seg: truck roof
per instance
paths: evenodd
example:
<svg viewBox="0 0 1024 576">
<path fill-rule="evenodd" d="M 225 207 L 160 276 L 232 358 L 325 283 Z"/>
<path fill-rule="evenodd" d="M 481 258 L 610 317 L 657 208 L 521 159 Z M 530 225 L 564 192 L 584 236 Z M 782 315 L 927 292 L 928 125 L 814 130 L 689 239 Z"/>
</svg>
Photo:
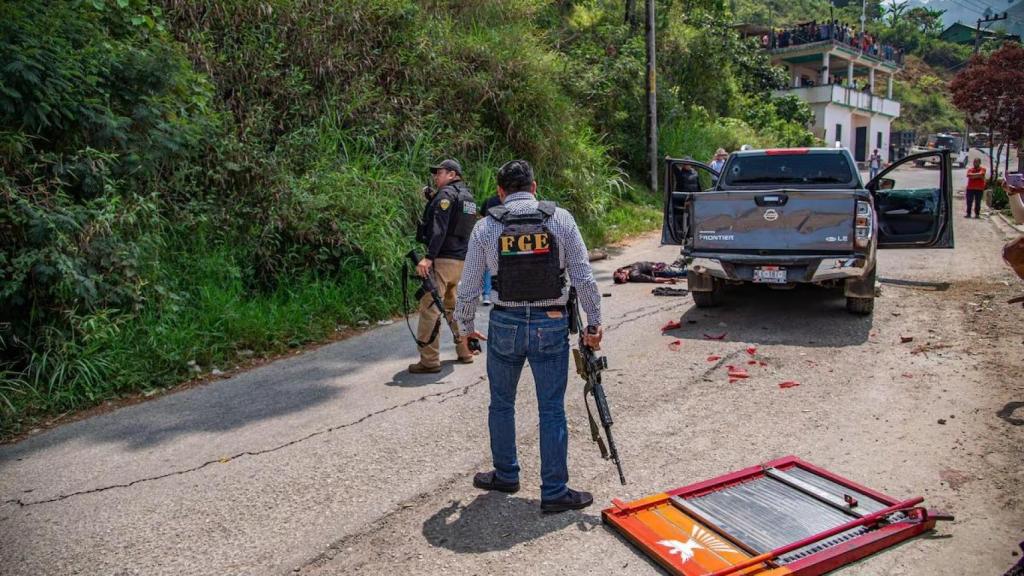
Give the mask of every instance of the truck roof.
<svg viewBox="0 0 1024 576">
<path fill-rule="evenodd" d="M 731 153 L 737 156 L 747 156 L 800 154 L 817 153 L 844 153 L 845 149 L 841 148 L 821 147 L 803 147 L 799 148 L 781 148 L 741 150 Z"/>
</svg>

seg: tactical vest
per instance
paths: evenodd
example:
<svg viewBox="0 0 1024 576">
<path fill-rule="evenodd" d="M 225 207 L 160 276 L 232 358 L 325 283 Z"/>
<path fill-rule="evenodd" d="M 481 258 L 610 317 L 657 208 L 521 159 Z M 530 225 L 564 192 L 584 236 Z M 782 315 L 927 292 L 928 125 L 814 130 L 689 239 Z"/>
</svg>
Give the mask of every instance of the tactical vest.
<svg viewBox="0 0 1024 576">
<path fill-rule="evenodd" d="M 513 214 L 504 206 L 496 206 L 487 213 L 504 226 L 498 240 L 498 276 L 494 277 L 493 284 L 503 302 L 533 302 L 560 298 L 565 283 L 564 274 L 560 262 L 557 238 L 547 226 L 547 222 L 556 211 L 555 202 L 540 202 L 536 211 L 520 214 Z"/>
<path fill-rule="evenodd" d="M 467 186 L 460 180 L 450 185 L 457 193 L 454 203 L 453 210 L 449 224 L 449 235 L 456 238 L 465 239 L 469 237 L 474 227 L 478 210 L 475 200 Z"/>
</svg>

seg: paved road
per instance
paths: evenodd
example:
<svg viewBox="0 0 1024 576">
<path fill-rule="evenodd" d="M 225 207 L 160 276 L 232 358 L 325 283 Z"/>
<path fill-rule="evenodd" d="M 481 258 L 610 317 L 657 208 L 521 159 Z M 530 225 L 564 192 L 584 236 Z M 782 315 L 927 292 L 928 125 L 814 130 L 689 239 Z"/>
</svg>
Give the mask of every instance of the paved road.
<svg viewBox="0 0 1024 576">
<path fill-rule="evenodd" d="M 656 568 L 600 523 L 599 510 L 540 516 L 535 401 L 528 373 L 521 386 L 519 429 L 524 489 L 513 498 L 480 493 L 469 484 L 474 471 L 488 469 L 484 364 L 446 366 L 440 375 L 409 376 L 403 370 L 416 356 L 404 325 L 395 324 L 224 380 L 52 430 L 0 450 L 0 569 L 4 574 L 343 574 L 416 573 L 497 574 L 659 573 Z M 894 496 L 924 495 L 930 505 L 955 511 L 958 521 L 941 526 L 936 537 L 922 538 L 844 570 L 843 574 L 962 574 L 999 574 L 1016 560 L 1009 554 L 1024 534 L 1024 428 L 996 415 L 1009 402 L 1024 401 L 1024 363 L 1019 358 L 1024 312 L 999 303 L 1021 287 L 996 257 L 1005 234 L 990 221 L 956 219 L 957 250 L 885 252 L 880 260 L 883 289 L 873 318 L 847 316 L 841 296 L 821 290 L 733 290 L 719 310 L 696 310 L 690 298 L 653 298 L 649 285 L 611 286 L 611 270 L 635 260 L 673 260 L 676 250 L 645 236 L 595 266 L 605 299 L 609 369 L 606 379 L 629 484 L 620 487 L 613 468 L 589 441 L 579 384 L 573 383 L 569 397 L 571 485 L 593 491 L 599 503 L 636 498 L 792 453 Z M 769 365 L 748 381 L 730 385 L 709 354 L 738 359 L 751 345 Z M 936 346 L 929 354 L 912 354 L 899 335 Z M 658 327 L 681 317 L 685 328 L 663 337 Z M 802 385 L 782 391 L 776 383 L 793 378 Z M 727 333 L 723 341 L 705 341 L 704 332 Z M 682 342 L 677 353 L 666 346 L 675 338 Z M 442 354 L 455 357 L 449 342 Z"/>
</svg>

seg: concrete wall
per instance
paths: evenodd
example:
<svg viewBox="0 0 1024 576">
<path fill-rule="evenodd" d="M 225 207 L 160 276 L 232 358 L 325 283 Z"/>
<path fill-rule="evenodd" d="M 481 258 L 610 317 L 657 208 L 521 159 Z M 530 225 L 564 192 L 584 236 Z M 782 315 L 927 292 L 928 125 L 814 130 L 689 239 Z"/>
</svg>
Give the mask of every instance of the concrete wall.
<svg viewBox="0 0 1024 576">
<path fill-rule="evenodd" d="M 869 136 L 868 157 L 874 149 L 878 148 L 884 162 L 890 162 L 889 148 L 891 119 L 885 116 L 877 115 L 871 118 L 869 125 Z M 878 134 L 881 133 L 881 146 L 878 145 Z"/>
<path fill-rule="evenodd" d="M 836 140 L 836 124 L 842 125 L 840 146 L 849 149 L 854 155 L 855 129 L 859 126 L 866 126 L 868 130 L 868 138 L 865 158 L 870 157 L 871 152 L 877 147 L 885 162 L 890 161 L 889 154 L 889 132 L 892 119 L 882 115 L 868 116 L 856 114 L 849 108 L 834 104 L 817 104 L 811 106 L 815 116 L 815 123 L 812 129 L 815 136 L 823 139 L 828 147 L 834 147 Z M 878 132 L 882 134 L 882 146 L 877 146 Z"/>
</svg>

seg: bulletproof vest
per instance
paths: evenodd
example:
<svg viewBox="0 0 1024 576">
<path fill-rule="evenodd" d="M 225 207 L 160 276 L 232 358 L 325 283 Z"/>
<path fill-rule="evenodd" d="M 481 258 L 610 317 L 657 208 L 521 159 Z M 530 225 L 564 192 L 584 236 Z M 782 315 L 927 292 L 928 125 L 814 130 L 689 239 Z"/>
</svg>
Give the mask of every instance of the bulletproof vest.
<svg viewBox="0 0 1024 576">
<path fill-rule="evenodd" d="M 488 212 L 489 216 L 501 223 L 503 227 L 498 240 L 498 275 L 492 280 L 503 302 L 531 302 L 561 298 L 565 280 L 559 257 L 559 247 L 556 237 L 547 226 L 547 222 L 555 212 L 556 206 L 554 202 L 540 202 L 536 211 L 520 214 L 513 214 L 504 206 L 494 207 Z"/>
<path fill-rule="evenodd" d="M 464 239 L 469 237 L 475 225 L 478 208 L 472 195 L 468 187 L 461 181 L 457 181 L 450 185 L 457 193 L 454 201 L 453 210 L 449 224 L 449 235 L 456 238 Z"/>
</svg>

